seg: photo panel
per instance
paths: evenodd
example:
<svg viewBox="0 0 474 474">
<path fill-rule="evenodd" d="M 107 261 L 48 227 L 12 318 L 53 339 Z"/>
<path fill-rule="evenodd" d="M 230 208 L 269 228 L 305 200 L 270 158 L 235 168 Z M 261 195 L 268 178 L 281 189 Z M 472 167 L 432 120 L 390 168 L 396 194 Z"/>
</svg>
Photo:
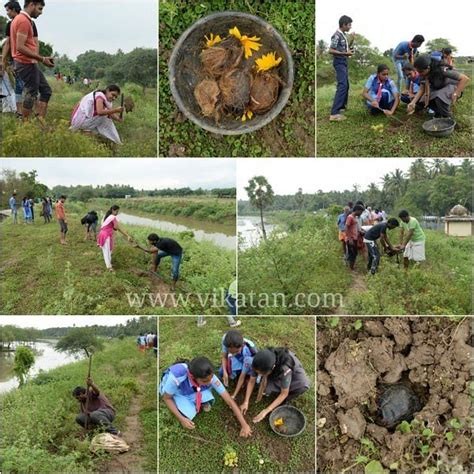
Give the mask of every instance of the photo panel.
<svg viewBox="0 0 474 474">
<path fill-rule="evenodd" d="M 153 0 L 122 0 L 116 4 L 110 1 L 95 2 L 80 0 L 62 1 L 58 0 L 38 1 L 3 1 L 0 17 L 0 33 L 2 61 L 1 111 L 3 134 L 0 156 L 5 157 L 111 157 L 157 157 L 157 89 L 158 75 L 157 52 L 157 2 Z"/>
<path fill-rule="evenodd" d="M 291 2 L 284 0 L 236 0 L 228 3 L 217 0 L 190 2 L 174 1 L 159 1 L 159 69 L 160 73 L 159 112 L 159 157 L 315 157 L 315 58 L 314 47 L 315 1 Z"/>
<path fill-rule="evenodd" d="M 239 314 L 394 315 L 472 314 L 472 275 L 471 268 L 473 220 L 472 209 L 472 195 L 473 161 L 466 159 L 410 159 L 402 160 L 381 158 L 377 159 L 344 159 L 240 161 L 237 174 L 238 236 Z"/>
<path fill-rule="evenodd" d="M 465 17 L 456 22 L 445 21 L 442 0 L 434 0 L 427 10 L 423 4 L 402 3 L 391 12 L 387 21 L 374 21 L 373 16 L 367 14 L 373 7 L 369 0 L 352 1 L 342 0 L 336 4 L 326 1 L 317 1 L 316 33 L 317 53 L 317 155 L 323 157 L 472 157 L 472 48 L 469 36 L 469 19 Z M 454 0 L 450 6 L 454 9 L 463 8 L 463 0 Z"/>
<path fill-rule="evenodd" d="M 165 472 L 189 471 L 198 472 L 229 472 L 233 471 L 258 472 L 278 471 L 293 472 L 315 472 L 315 320 L 311 317 L 263 317 L 243 317 L 238 328 L 231 326 L 224 317 L 162 317 L 160 319 L 159 392 L 159 470 Z"/>
<path fill-rule="evenodd" d="M 156 159 L 123 160 L 120 166 L 114 166 L 110 160 L 97 159 L 85 166 L 78 160 L 25 160 L 5 159 L 1 177 L 2 193 L 0 233 L 4 250 L 0 257 L 2 271 L 0 285 L 2 296 L 0 311 L 4 314 L 128 314 L 132 315 L 175 314 L 228 314 L 235 306 L 231 300 L 236 290 L 236 234 L 235 160 L 165 160 L 158 164 Z"/>
<path fill-rule="evenodd" d="M 157 471 L 157 385 L 158 322 L 156 317 L 100 316 L 1 316 L 0 321 L 0 417 L 2 429 L 0 435 L 2 472 L 74 473 L 81 472 L 130 472 L 151 473 Z"/>
<path fill-rule="evenodd" d="M 378 316 L 358 318 L 352 317 L 317 317 L 317 464 L 319 473 L 348 472 L 356 473 L 415 472 L 422 466 L 425 471 L 469 471 L 471 450 L 472 383 L 472 317 L 386 317 Z"/>
</svg>

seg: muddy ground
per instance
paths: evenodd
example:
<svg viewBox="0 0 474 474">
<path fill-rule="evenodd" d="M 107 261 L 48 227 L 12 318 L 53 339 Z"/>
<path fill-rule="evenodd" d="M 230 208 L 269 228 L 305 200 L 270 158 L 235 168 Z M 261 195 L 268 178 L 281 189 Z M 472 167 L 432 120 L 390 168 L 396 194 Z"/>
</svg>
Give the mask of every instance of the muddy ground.
<svg viewBox="0 0 474 474">
<path fill-rule="evenodd" d="M 378 470 L 370 471 L 370 467 L 380 462 L 386 472 L 421 473 L 454 472 L 473 472 L 470 463 L 473 382 L 471 378 L 473 355 L 472 318 L 393 317 L 381 318 L 341 318 L 336 328 L 330 326 L 328 318 L 320 318 L 318 322 L 317 349 L 318 353 L 317 396 L 318 429 L 317 444 L 318 472 L 338 472 L 353 473 L 382 472 L 380 466 Z M 393 428 L 385 427 L 376 406 L 384 390 L 396 382 L 412 388 L 423 406 L 408 421 Z"/>
</svg>

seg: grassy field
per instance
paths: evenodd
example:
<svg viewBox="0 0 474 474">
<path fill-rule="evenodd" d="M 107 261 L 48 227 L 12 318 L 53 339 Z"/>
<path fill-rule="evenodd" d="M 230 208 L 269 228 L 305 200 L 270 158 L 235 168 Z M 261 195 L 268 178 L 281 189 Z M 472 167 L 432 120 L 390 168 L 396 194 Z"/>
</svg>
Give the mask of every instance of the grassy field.
<svg viewBox="0 0 474 474">
<path fill-rule="evenodd" d="M 166 236 L 177 239 L 184 249 L 180 280 L 177 287 L 177 306 L 172 308 L 173 300 L 152 301 L 155 297 L 169 292 L 171 268 L 170 259 L 163 259 L 160 274 L 164 280 L 153 278 L 142 272 L 149 270 L 151 263 L 150 256 L 132 247 L 120 234 L 116 235 L 113 257 L 115 273 L 106 272 L 101 251 L 93 241 L 85 241 L 80 219 L 87 212 L 84 205 L 70 202 L 66 207 L 69 229 L 68 237 L 69 245 L 63 246 L 59 244 L 59 227 L 57 223 L 43 224 L 42 218 L 29 227 L 24 224 L 13 225 L 9 218 L 0 224 L 2 243 L 7 251 L 2 252 L 0 262 L 2 302 L 1 312 L 5 314 L 226 314 L 227 308 L 210 300 L 200 300 L 197 293 L 205 295 L 227 289 L 234 277 L 235 267 L 235 252 L 218 247 L 209 242 L 197 242 L 187 233 L 175 234 L 167 231 Z M 157 230 L 140 226 L 123 225 L 125 229 L 142 245 L 146 245 L 146 235 Z M 131 306 L 127 295 L 136 295 L 146 297 L 142 306 Z"/>
<path fill-rule="evenodd" d="M 107 466 L 111 455 L 93 455 L 89 450 L 90 439 L 86 436 L 83 429 L 74 422 L 79 410 L 79 404 L 71 395 L 72 389 L 79 385 L 84 385 L 88 366 L 86 359 L 41 374 L 20 389 L 13 390 L 0 397 L 1 410 L 0 415 L 1 425 L 0 444 L 1 450 L 0 469 L 5 473 L 48 473 L 109 472 Z M 137 454 L 141 460 L 140 472 L 156 472 L 156 360 L 152 353 L 143 354 L 137 351 L 135 342 L 131 337 L 123 340 L 113 340 L 107 343 L 103 351 L 96 354 L 93 359 L 92 373 L 94 381 L 109 399 L 117 411 L 116 425 L 119 430 L 126 430 L 125 419 L 134 398 L 141 397 L 142 403 L 138 414 L 143 435 L 142 447 Z"/>
<path fill-rule="evenodd" d="M 112 146 L 103 142 L 96 137 L 69 131 L 69 123 L 73 108 L 88 91 L 81 84 L 69 85 L 50 77 L 49 81 L 53 91 L 48 111 L 47 120 L 49 130 L 46 133 L 35 119 L 30 124 L 24 124 L 16 118 L 10 114 L 3 114 L 2 121 L 3 133 L 1 151 L 1 156 L 12 157 L 144 157 L 157 157 L 157 134 L 156 89 L 147 89 L 144 95 L 142 88 L 134 84 L 125 84 L 122 88 L 126 96 L 131 96 L 136 104 L 133 112 L 125 114 L 123 123 L 116 123 L 123 144 L 118 146 Z M 114 105 L 120 106 L 120 102 L 116 101 Z M 105 87 L 106 83 L 99 86 Z"/>
<path fill-rule="evenodd" d="M 406 115 L 406 105 L 401 103 L 395 116 L 404 123 L 385 116 L 371 116 L 368 111 L 361 96 L 365 81 L 350 84 L 350 94 L 348 110 L 344 115 L 348 118 L 343 122 L 329 122 L 329 115 L 335 92 L 335 85 L 325 85 L 317 88 L 317 124 L 317 156 L 322 157 L 451 157 L 472 156 L 472 123 L 471 115 L 472 93 L 473 88 L 472 81 L 466 89 L 463 96 L 455 106 L 454 117 L 457 122 L 457 126 L 453 135 L 446 138 L 437 138 L 426 135 L 422 128 L 422 123 L 430 118 L 424 114 Z M 371 127 L 379 124 L 384 124 L 383 133 Z M 367 77 L 371 74 L 368 70 Z"/>
<path fill-rule="evenodd" d="M 254 292 L 261 295 L 284 294 L 286 305 L 281 297 L 268 300 L 274 304 L 257 307 L 240 307 L 240 314 L 329 314 L 333 313 L 354 315 L 431 314 L 470 314 L 472 310 L 471 294 L 472 280 L 472 240 L 449 237 L 440 232 L 425 230 L 427 238 L 426 244 L 427 262 L 406 272 L 399 266 L 394 258 L 382 257 L 379 272 L 374 276 L 369 276 L 366 271 L 366 262 L 362 256 L 358 257 L 356 272 L 352 273 L 347 269 L 342 258 L 341 245 L 337 239 L 337 230 L 333 222 L 322 217 L 309 216 L 305 218 L 296 216 L 284 226 L 285 235 L 277 231 L 273 232 L 269 239 L 257 247 L 239 251 L 239 292 L 249 301 L 248 295 Z M 398 243 L 398 231 L 394 230 L 389 237 L 393 243 Z M 268 301 L 267 297 L 262 296 L 253 301 Z M 300 295 L 314 294 L 313 298 L 296 297 Z M 301 304 L 306 301 L 307 305 L 295 306 L 297 302 Z M 318 307 L 310 307 L 318 302 Z"/>
<path fill-rule="evenodd" d="M 183 0 L 160 0 L 160 58 L 159 111 L 160 115 L 159 140 L 159 156 L 235 156 L 314 156 L 314 116 L 315 72 L 314 49 L 314 2 L 289 2 L 282 0 L 261 0 L 257 1 L 239 0 L 206 0 L 198 2 L 187 2 Z M 177 108 L 171 94 L 168 78 L 168 62 L 174 45 L 182 33 L 195 21 L 211 13 L 225 10 L 242 11 L 259 16 L 273 25 L 280 33 L 287 43 L 292 53 L 295 64 L 295 81 L 289 101 L 279 116 L 269 124 L 256 132 L 233 137 L 213 135 L 203 130 L 184 118 Z"/>
<path fill-rule="evenodd" d="M 195 431 L 188 431 L 181 427 L 161 399 L 159 407 L 159 469 L 164 472 L 314 472 L 315 466 L 314 449 L 315 445 L 314 355 L 315 347 L 314 318 L 294 318 L 290 321 L 286 318 L 244 318 L 241 331 L 244 336 L 250 338 L 260 347 L 287 346 L 296 353 L 313 385 L 307 392 L 291 403 L 304 412 L 307 418 L 306 430 L 300 437 L 286 439 L 279 437 L 272 432 L 267 419 L 255 425 L 250 423 L 254 431 L 253 436 L 247 439 L 239 438 L 239 426 L 232 413 L 219 396 L 215 394 L 216 402 L 210 412 L 197 415 Z M 220 358 L 221 337 L 228 328 L 224 318 L 209 318 L 205 328 L 197 328 L 195 318 L 160 318 L 160 373 L 179 358 L 192 358 L 200 355 L 208 357 L 217 364 Z M 233 470 L 224 466 L 224 453 L 231 450 L 235 451 L 238 457 L 238 469 Z M 247 420 L 251 420 L 269 401 L 252 406 L 252 397 Z M 191 437 L 205 438 L 206 442 Z"/>
<path fill-rule="evenodd" d="M 200 220 L 226 224 L 235 224 L 236 212 L 235 199 L 222 199 L 210 197 L 185 197 L 181 198 L 167 197 L 160 197 L 158 198 L 144 198 L 120 199 L 116 200 L 117 204 L 121 206 L 121 208 L 134 211 L 146 212 L 147 214 L 168 215 L 172 216 L 189 217 Z M 97 200 L 97 202 L 105 202 L 105 200 Z"/>
</svg>

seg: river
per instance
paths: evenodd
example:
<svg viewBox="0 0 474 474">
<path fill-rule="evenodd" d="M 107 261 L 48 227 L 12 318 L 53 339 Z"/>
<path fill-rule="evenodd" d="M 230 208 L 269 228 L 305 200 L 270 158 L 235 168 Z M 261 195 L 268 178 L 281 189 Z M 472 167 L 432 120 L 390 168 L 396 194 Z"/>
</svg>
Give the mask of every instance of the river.
<svg viewBox="0 0 474 474">
<path fill-rule="evenodd" d="M 240 241 L 241 242 L 240 247 L 243 249 L 258 246 L 262 238 L 263 238 L 261 229 L 260 218 L 259 216 L 238 216 L 237 223 L 237 228 Z M 268 236 L 275 230 L 276 225 L 265 222 L 266 235 Z"/>
<path fill-rule="evenodd" d="M 35 354 L 35 363 L 28 375 L 30 377 L 38 374 L 40 370 L 46 371 L 79 360 L 79 356 L 73 356 L 60 352 L 56 351 L 54 347 L 57 341 L 53 340 L 41 340 L 30 346 L 33 350 Z M 15 352 L 0 352 L 0 394 L 18 387 L 18 381 L 13 372 L 13 364 Z"/>
<path fill-rule="evenodd" d="M 133 215 L 121 212 L 119 216 L 120 223 L 156 228 L 166 232 L 174 232 L 193 231 L 196 241 L 209 241 L 220 247 L 228 249 L 235 250 L 236 246 L 235 227 L 234 225 L 205 222 L 190 218 L 183 217 L 165 216 L 155 215 L 151 218 Z"/>
</svg>

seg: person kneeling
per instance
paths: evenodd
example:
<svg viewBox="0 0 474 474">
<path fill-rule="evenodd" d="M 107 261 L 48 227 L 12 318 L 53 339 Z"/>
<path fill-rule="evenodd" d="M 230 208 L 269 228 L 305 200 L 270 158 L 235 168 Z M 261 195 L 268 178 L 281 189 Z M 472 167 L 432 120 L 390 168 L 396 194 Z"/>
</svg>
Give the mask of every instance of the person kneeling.
<svg viewBox="0 0 474 474">
<path fill-rule="evenodd" d="M 97 134 L 117 144 L 122 144 L 117 130 L 115 126 L 114 121 L 122 122 L 123 121 L 120 115 L 124 109 L 123 107 L 113 107 L 113 101 L 117 99 L 120 93 L 120 88 L 116 85 L 110 85 L 104 90 L 96 90 L 86 95 L 82 99 L 75 107 L 72 113 L 70 129 L 74 131 L 82 130 L 83 131 Z"/>
<path fill-rule="evenodd" d="M 366 101 L 369 110 L 372 115 L 376 115 L 380 113 L 387 115 L 393 115 L 400 101 L 400 95 L 394 81 L 389 76 L 389 68 L 384 64 L 380 64 L 377 69 L 377 73 L 370 76 L 366 83 L 362 94 Z"/>
<path fill-rule="evenodd" d="M 211 390 L 215 390 L 232 410 L 241 427 L 240 436 L 247 437 L 252 434 L 252 430 L 241 413 L 237 405 L 215 374 L 211 362 L 205 357 L 196 357 L 188 363 L 176 363 L 164 371 L 160 385 L 160 392 L 166 405 L 184 428 L 191 429 L 196 428 L 193 419 L 202 411 L 207 412 L 211 410 L 211 405 L 215 400 Z"/>
<path fill-rule="evenodd" d="M 121 433 L 114 427 L 112 423 L 116 415 L 116 411 L 105 395 L 102 394 L 99 389 L 94 383 L 90 377 L 86 379 L 87 388 L 78 386 L 73 390 L 72 394 L 80 404 L 80 413 L 76 418 L 77 423 L 86 428 L 94 428 L 99 427 L 112 434 L 120 436 Z"/>
</svg>

